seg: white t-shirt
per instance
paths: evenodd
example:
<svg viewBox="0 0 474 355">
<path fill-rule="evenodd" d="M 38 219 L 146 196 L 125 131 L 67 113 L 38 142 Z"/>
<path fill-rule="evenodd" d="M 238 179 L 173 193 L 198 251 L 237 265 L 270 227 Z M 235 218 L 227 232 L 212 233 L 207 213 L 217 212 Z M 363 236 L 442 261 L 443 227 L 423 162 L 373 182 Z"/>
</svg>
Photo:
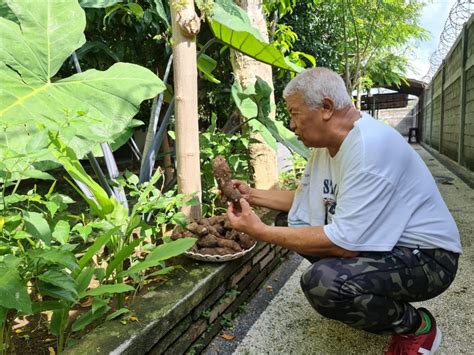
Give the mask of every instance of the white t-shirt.
<svg viewBox="0 0 474 355">
<path fill-rule="evenodd" d="M 390 251 L 395 245 L 427 249 L 440 248 L 457 253 L 461 252 L 460 237 L 456 224 L 440 194 L 433 177 L 421 158 L 399 133 L 389 126 L 374 119 L 363 112 L 345 139 L 336 155 L 332 158 L 326 148 L 315 148 L 308 162 L 289 214 L 289 226 L 315 226 L 324 225 L 324 230 L 329 239 L 335 244 L 348 250 L 357 251 Z"/>
</svg>

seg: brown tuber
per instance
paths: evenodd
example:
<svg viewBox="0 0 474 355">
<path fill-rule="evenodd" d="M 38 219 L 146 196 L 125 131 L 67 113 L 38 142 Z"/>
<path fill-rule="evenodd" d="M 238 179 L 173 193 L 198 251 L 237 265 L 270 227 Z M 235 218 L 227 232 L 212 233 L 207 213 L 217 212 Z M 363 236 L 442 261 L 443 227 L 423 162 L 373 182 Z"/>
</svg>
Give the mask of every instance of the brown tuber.
<svg viewBox="0 0 474 355">
<path fill-rule="evenodd" d="M 234 254 L 251 248 L 256 242 L 249 236 L 230 227 L 226 215 L 221 215 L 208 218 L 204 218 L 198 219 L 191 223 L 185 228 L 177 226 L 173 231 L 171 237 L 174 240 L 185 237 L 193 237 L 198 239 L 197 243 L 192 247 L 191 251 L 199 254 L 218 255 Z"/>
<path fill-rule="evenodd" d="M 236 208 L 240 210 L 240 202 L 241 194 L 238 189 L 235 188 L 232 182 L 232 175 L 231 171 L 227 162 L 223 156 L 217 156 L 213 161 L 213 173 L 216 179 L 219 188 L 222 193 L 227 199 L 229 201 L 235 204 Z"/>
</svg>

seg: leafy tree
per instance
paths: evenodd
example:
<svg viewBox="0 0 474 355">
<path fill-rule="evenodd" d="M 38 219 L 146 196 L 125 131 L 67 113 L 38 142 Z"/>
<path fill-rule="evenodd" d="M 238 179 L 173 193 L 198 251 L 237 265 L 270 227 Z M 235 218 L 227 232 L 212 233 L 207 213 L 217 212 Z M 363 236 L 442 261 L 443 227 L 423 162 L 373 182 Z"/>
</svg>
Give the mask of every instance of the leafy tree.
<svg viewBox="0 0 474 355">
<path fill-rule="evenodd" d="M 356 0 L 352 1 L 344 0 L 333 1 L 327 0 L 316 0 L 303 3 L 298 3 L 293 9 L 280 19 L 280 24 L 291 26 L 299 39 L 294 45 L 294 50 L 300 51 L 311 54 L 316 58 L 318 65 L 328 67 L 342 73 L 349 93 L 357 89 L 360 95 L 363 88 L 378 84 L 399 84 L 406 74 L 407 65 L 407 54 L 415 39 L 426 39 L 426 31 L 420 27 L 418 21 L 423 3 L 415 1 L 393 0 L 388 1 L 376 0 Z"/>
</svg>

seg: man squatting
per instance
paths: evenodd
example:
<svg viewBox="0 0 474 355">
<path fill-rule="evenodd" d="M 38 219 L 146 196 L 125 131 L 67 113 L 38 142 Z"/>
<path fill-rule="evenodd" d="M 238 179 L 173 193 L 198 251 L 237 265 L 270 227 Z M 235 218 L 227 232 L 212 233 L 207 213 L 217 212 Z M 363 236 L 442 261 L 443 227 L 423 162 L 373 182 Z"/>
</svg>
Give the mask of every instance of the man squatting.
<svg viewBox="0 0 474 355">
<path fill-rule="evenodd" d="M 372 333 L 391 335 L 387 354 L 433 354 L 441 342 L 441 333 L 432 314 L 425 308 L 416 309 L 409 303 L 431 299 L 446 290 L 454 279 L 461 250 L 460 237 L 456 224 L 440 194 L 433 178 L 423 161 L 398 132 L 355 108 L 340 76 L 327 68 L 306 69 L 287 84 L 283 94 L 291 118 L 290 127 L 306 146 L 313 149 L 297 191 L 257 190 L 240 181 L 233 181 L 243 196 L 241 213 L 230 204 L 227 213 L 231 226 L 262 241 L 278 245 L 297 252 L 307 258 L 313 264 L 301 276 L 301 286 L 312 307 L 323 316 Z M 288 226 L 267 226 L 252 212 L 251 205 L 288 212 Z"/>
</svg>

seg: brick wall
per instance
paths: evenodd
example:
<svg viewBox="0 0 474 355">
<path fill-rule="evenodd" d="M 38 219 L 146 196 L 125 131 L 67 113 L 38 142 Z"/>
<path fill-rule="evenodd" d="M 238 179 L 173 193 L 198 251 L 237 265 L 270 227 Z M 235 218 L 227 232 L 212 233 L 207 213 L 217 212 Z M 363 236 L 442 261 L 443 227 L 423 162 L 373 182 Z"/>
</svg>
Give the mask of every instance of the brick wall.
<svg viewBox="0 0 474 355">
<path fill-rule="evenodd" d="M 198 353 L 205 348 L 223 327 L 225 323 L 238 311 L 240 306 L 253 295 L 275 267 L 281 262 L 281 258 L 287 254 L 288 250 L 270 244 L 260 244 L 252 255 L 244 257 L 239 267 L 224 281 L 217 284 L 190 312 L 180 314 L 180 319 L 177 324 L 164 335 L 149 352 L 149 354 L 167 354 L 171 355 L 189 352 Z"/>
</svg>

